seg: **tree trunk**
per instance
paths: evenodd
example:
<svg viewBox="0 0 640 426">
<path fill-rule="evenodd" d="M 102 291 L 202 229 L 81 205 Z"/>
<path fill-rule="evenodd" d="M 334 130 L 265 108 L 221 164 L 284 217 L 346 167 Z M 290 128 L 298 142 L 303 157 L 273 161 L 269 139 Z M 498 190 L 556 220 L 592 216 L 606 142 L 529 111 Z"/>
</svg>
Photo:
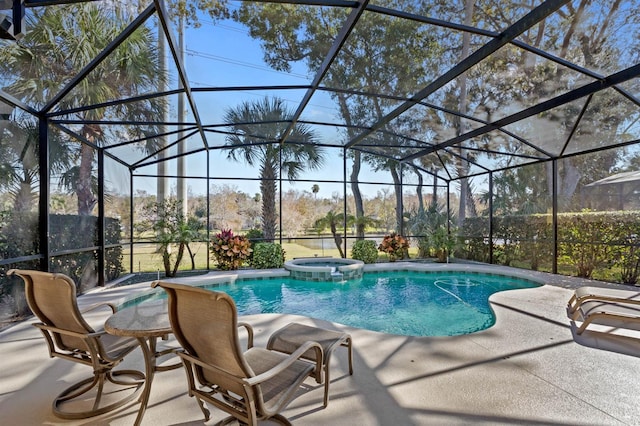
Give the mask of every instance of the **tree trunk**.
<svg viewBox="0 0 640 426">
<path fill-rule="evenodd" d="M 262 225 L 265 242 L 273 242 L 275 238 L 277 222 L 276 203 L 276 199 L 277 187 L 275 177 L 276 177 L 274 165 L 267 161 L 266 160 L 261 170 L 260 183 L 260 188 L 262 196 Z"/>
<path fill-rule="evenodd" d="M 550 197 L 554 193 L 553 182 L 553 161 L 547 161 L 546 163 L 545 161 L 545 166 L 547 179 L 546 184 L 547 182 L 547 190 Z"/>
<path fill-rule="evenodd" d="M 172 276 L 176 276 L 177 275 L 177 271 L 181 262 L 184 253 L 185 243 L 180 243 L 174 267 Z"/>
<path fill-rule="evenodd" d="M 467 195 L 467 201 L 466 205 L 469 216 L 473 217 L 477 217 L 477 211 L 475 201 L 473 197 L 473 192 L 472 190 L 470 181 L 467 179 L 465 179 L 465 183 L 467 186 L 466 197 Z"/>
<path fill-rule="evenodd" d="M 346 257 L 343 251 L 342 246 L 342 239 L 341 235 L 337 232 L 336 224 L 332 221 L 330 224 L 330 229 L 334 239 L 334 241 L 339 251 L 340 256 L 341 258 L 345 258 Z"/>
<path fill-rule="evenodd" d="M 467 203 L 470 197 L 469 190 L 470 188 L 466 177 L 460 180 L 460 190 L 458 218 L 458 225 L 461 226 L 466 216 L 467 208 Z M 467 76 L 465 71 L 458 79 L 460 91 L 459 101 L 459 105 L 458 109 L 461 114 L 466 114 L 467 110 Z M 460 149 L 460 156 L 458 170 L 458 176 L 465 176 L 468 169 L 468 164 L 465 160 L 467 155 L 466 150 Z M 471 25 L 474 8 L 474 0 L 465 0 L 465 25 Z M 460 60 L 464 60 L 469 55 L 470 47 L 470 33 L 465 32 L 463 35 L 463 42 Z M 465 129 L 463 125 L 462 120 L 458 117 L 456 131 L 458 136 L 464 133 Z"/>
<path fill-rule="evenodd" d="M 573 163 L 570 158 L 560 160 L 563 172 L 562 175 L 562 180 L 559 179 L 558 184 L 558 196 L 560 203 L 566 206 L 568 205 L 575 192 L 581 177 L 581 173 Z"/>
<path fill-rule="evenodd" d="M 33 192 L 33 176 L 28 165 L 30 162 L 26 157 L 32 150 L 31 146 L 34 141 L 32 137 L 28 137 L 20 155 L 20 162 L 22 169 L 21 175 L 22 177 L 15 195 L 13 208 L 14 213 L 31 211 L 31 210 L 38 195 Z"/>
<path fill-rule="evenodd" d="M 188 251 L 189 256 L 191 261 L 191 269 L 193 270 L 197 269 L 195 267 L 195 259 L 196 253 L 193 253 L 188 243 L 186 243 L 186 247 Z"/>
<path fill-rule="evenodd" d="M 422 191 L 423 187 L 423 179 L 422 174 L 418 171 L 416 169 L 416 173 L 418 178 L 418 184 L 416 188 L 416 192 L 418 199 L 418 210 L 420 213 L 424 212 L 424 204 Z"/>
<path fill-rule="evenodd" d="M 400 176 L 396 170 L 395 166 L 390 166 L 389 169 L 393 179 L 394 184 L 394 188 L 396 203 L 396 229 L 399 234 L 403 234 L 403 216 L 402 212 L 403 208 L 402 199 L 402 186 L 400 180 Z"/>
<path fill-rule="evenodd" d="M 163 263 L 165 271 L 165 276 L 168 277 L 172 277 L 172 270 L 171 266 L 170 257 L 169 247 L 167 246 L 165 247 L 164 247 L 162 252 L 163 258 Z"/>
<path fill-rule="evenodd" d="M 160 150 L 157 155 L 158 160 L 157 167 L 157 179 L 156 183 L 157 199 L 157 203 L 163 203 L 167 196 L 167 167 L 167 163 L 164 159 L 166 155 L 164 149 L 168 142 L 167 136 L 159 136 L 158 141 Z M 162 26 L 158 25 L 157 36 L 157 43 L 160 71 L 163 75 L 167 73 L 168 65 L 166 51 L 166 38 Z M 162 114 L 162 120 L 165 124 L 170 121 L 169 114 L 169 103 L 164 103 Z M 167 92 L 168 88 L 166 79 L 160 78 L 158 81 L 158 91 L 161 93 Z M 159 134 L 165 134 L 167 131 L 167 126 L 160 124 L 158 127 Z"/>
<path fill-rule="evenodd" d="M 361 153 L 358 151 L 353 151 L 354 155 L 353 166 L 350 176 L 350 184 L 354 198 L 356 222 L 356 240 L 363 240 L 365 236 L 364 208 L 362 195 L 358 183 L 358 177 L 361 166 Z"/>
<path fill-rule="evenodd" d="M 97 201 L 92 191 L 92 175 L 94 155 L 94 151 L 91 146 L 81 143 L 80 148 L 80 163 L 79 167 L 78 180 L 76 184 L 76 191 L 78 207 L 78 214 L 87 216 L 90 215 Z M 85 125 L 83 128 L 83 134 L 86 139 L 92 142 L 96 140 L 98 135 L 100 134 L 100 130 L 98 126 Z"/>
<path fill-rule="evenodd" d="M 364 208 L 363 199 L 358 183 L 360 168 L 361 170 L 361 155 L 360 151 L 352 150 L 353 156 L 353 166 L 350 175 L 350 184 L 354 199 L 356 224 L 356 239 L 361 240 L 365 238 Z M 349 109 L 346 102 L 346 96 L 339 93 L 337 97 L 342 116 L 344 117 L 345 121 L 348 126 L 352 124 L 352 121 Z M 354 136 L 353 130 L 349 129 L 348 134 L 350 138 Z"/>
<path fill-rule="evenodd" d="M 432 196 L 431 205 L 434 209 L 436 207 L 438 202 L 437 197 L 438 194 L 437 189 L 437 185 L 438 179 L 436 175 L 435 169 L 432 169 L 433 173 L 433 192 Z"/>
<path fill-rule="evenodd" d="M 580 172 L 571 162 L 571 158 L 567 158 L 557 161 L 557 173 L 556 180 L 557 187 L 558 209 L 565 209 L 575 192 L 581 176 Z M 547 178 L 547 188 L 549 194 L 553 194 L 553 161 L 549 161 L 545 163 Z"/>
</svg>

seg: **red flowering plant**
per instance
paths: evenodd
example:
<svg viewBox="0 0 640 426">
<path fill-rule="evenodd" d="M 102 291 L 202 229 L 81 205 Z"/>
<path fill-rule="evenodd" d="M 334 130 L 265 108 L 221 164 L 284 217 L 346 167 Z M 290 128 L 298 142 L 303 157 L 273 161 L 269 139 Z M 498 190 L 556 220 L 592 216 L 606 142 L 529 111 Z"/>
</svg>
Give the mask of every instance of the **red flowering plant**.
<svg viewBox="0 0 640 426">
<path fill-rule="evenodd" d="M 378 250 L 388 255 L 391 262 L 395 261 L 395 260 L 404 258 L 408 250 L 409 246 L 409 241 L 404 237 L 395 233 L 393 233 L 384 237 L 381 243 L 378 247 Z"/>
<path fill-rule="evenodd" d="M 234 270 L 239 268 L 244 261 L 248 259 L 252 251 L 250 247 L 250 241 L 244 236 L 234 235 L 231 229 L 223 229 L 212 238 L 210 249 L 218 264 L 218 268 L 222 270 Z"/>
</svg>

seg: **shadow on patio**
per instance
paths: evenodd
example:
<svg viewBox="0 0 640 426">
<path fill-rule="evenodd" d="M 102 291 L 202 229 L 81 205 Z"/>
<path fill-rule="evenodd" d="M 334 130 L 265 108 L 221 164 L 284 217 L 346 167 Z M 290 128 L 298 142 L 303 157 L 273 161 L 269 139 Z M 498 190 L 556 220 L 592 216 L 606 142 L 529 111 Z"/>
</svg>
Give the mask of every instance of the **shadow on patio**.
<svg viewBox="0 0 640 426">
<path fill-rule="evenodd" d="M 636 424 L 640 414 L 636 396 L 640 381 L 640 358 L 585 347 L 574 342 L 564 310 L 571 290 L 554 286 L 546 285 L 539 288 L 504 292 L 493 295 L 490 302 L 497 315 L 497 323 L 487 330 L 468 335 L 451 337 L 413 337 L 389 335 L 292 315 L 268 314 L 241 317 L 255 327 L 257 346 L 264 346 L 271 332 L 293 320 L 308 324 L 348 330 L 354 339 L 354 376 L 348 376 L 347 351 L 339 348 L 333 354 L 329 408 L 321 409 L 323 388 L 309 378 L 301 391 L 303 395 L 293 401 L 284 414 L 295 424 L 314 425 L 404 425 L 484 423 L 495 424 L 609 424 L 613 425 Z M 0 333 L 0 351 L 4 366 L 1 373 L 0 411 L 6 424 L 87 424 L 131 425 L 137 413 L 137 404 L 107 415 L 82 421 L 64 421 L 52 416 L 50 404 L 54 397 L 68 384 L 89 373 L 88 369 L 58 360 L 48 359 L 44 341 L 37 330 L 26 321 Z M 156 374 L 143 424 L 181 425 L 202 424 L 203 419 L 195 401 L 185 394 L 186 382 L 183 369 Z M 122 366 L 142 368 L 142 354 L 137 349 Z M 223 417 L 221 412 L 213 410 L 211 424 Z M 98 296 L 104 300 L 107 291 Z"/>
</svg>

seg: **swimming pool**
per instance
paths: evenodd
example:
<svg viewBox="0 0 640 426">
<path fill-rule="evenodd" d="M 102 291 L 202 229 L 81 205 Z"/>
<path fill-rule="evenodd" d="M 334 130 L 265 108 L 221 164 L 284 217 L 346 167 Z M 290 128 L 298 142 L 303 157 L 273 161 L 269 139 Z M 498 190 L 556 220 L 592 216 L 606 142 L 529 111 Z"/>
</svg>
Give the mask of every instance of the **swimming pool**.
<svg viewBox="0 0 640 426">
<path fill-rule="evenodd" d="M 451 336 L 471 333 L 491 327 L 495 322 L 495 316 L 488 301 L 490 295 L 499 291 L 539 287 L 539 283 L 514 277 L 466 272 L 435 272 L 389 271 L 364 274 L 363 278 L 341 282 L 313 282 L 297 280 L 286 277 L 263 279 L 238 280 L 233 283 L 209 285 L 203 287 L 228 293 L 236 302 L 239 315 L 270 313 L 296 314 L 335 322 L 354 327 L 398 335 L 421 336 Z"/>
</svg>

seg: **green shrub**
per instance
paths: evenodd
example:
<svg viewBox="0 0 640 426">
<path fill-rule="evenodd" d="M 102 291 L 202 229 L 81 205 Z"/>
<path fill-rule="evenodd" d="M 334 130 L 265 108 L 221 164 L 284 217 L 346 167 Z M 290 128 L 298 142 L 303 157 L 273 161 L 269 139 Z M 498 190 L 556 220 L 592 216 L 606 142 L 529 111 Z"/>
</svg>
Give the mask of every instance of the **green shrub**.
<svg viewBox="0 0 640 426">
<path fill-rule="evenodd" d="M 617 247 L 614 252 L 614 257 L 618 259 L 617 263 L 620 267 L 620 282 L 633 285 L 637 284 L 640 276 L 640 242 L 637 235 L 626 236 L 624 244 Z"/>
<path fill-rule="evenodd" d="M 375 241 L 371 240 L 358 240 L 353 244 L 352 251 L 352 259 L 360 260 L 367 264 L 374 263 L 377 261 L 378 255 L 378 251 L 377 246 Z"/>
<path fill-rule="evenodd" d="M 456 238 L 454 234 L 449 232 L 446 226 L 441 226 L 435 230 L 429 239 L 432 247 L 439 262 L 443 262 L 448 261 L 449 258 L 455 250 L 456 246 Z"/>
<path fill-rule="evenodd" d="M 640 250 L 636 241 L 640 233 L 640 211 L 593 212 L 585 210 L 580 212 L 562 213 L 557 214 L 558 231 L 557 242 L 558 270 L 565 274 L 573 274 L 581 277 L 629 283 L 637 282 L 640 272 Z M 493 218 L 494 263 L 527 267 L 534 270 L 551 270 L 554 244 L 553 217 L 549 214 L 497 216 Z M 485 217 L 465 218 L 460 235 L 461 244 L 460 254 L 468 259 L 487 262 L 489 249 L 489 220 Z"/>
<path fill-rule="evenodd" d="M 264 238 L 264 234 L 262 230 L 253 228 L 251 229 L 250 229 L 246 232 L 245 237 L 249 240 L 252 247 L 258 242 L 261 242 Z"/>
<path fill-rule="evenodd" d="M 251 261 L 251 266 L 257 269 L 279 268 L 283 267 L 285 256 L 285 252 L 279 243 L 271 243 L 261 242 L 254 245 L 253 253 Z"/>
<path fill-rule="evenodd" d="M 251 250 L 255 249 L 255 244 L 263 241 L 264 237 L 264 234 L 262 230 L 253 228 L 246 232 L 245 236 L 249 241 Z M 253 250 L 247 259 L 250 265 L 253 257 Z"/>
<path fill-rule="evenodd" d="M 39 236 L 38 214 L 33 212 L 0 211 L 0 259 L 14 259 L 14 262 L 0 265 L 0 322 L 7 318 L 17 319 L 31 314 L 24 295 L 24 285 L 21 279 L 14 277 L 7 277 L 6 272 L 11 268 L 26 269 L 41 269 L 40 258 L 25 260 L 20 257 L 33 257 L 41 251 Z M 77 294 L 81 294 L 94 287 L 98 281 L 97 269 L 98 259 L 98 251 L 84 249 L 99 245 L 98 230 L 98 218 L 94 216 L 62 215 L 51 214 L 49 218 L 49 249 L 53 253 L 49 265 L 51 271 L 66 274 L 75 281 Z M 119 219 L 104 218 L 105 243 L 112 246 L 105 250 L 104 274 L 107 281 L 117 278 L 124 269 L 123 263 L 122 246 L 120 245 L 121 223 Z"/>
</svg>

